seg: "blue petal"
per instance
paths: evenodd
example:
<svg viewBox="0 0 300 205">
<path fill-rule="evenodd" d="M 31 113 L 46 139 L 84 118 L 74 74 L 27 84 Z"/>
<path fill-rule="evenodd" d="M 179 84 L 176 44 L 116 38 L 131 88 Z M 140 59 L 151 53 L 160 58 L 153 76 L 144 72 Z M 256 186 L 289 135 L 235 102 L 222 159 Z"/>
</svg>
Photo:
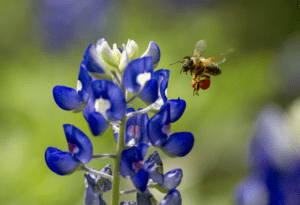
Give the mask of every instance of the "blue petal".
<svg viewBox="0 0 300 205">
<path fill-rule="evenodd" d="M 88 71 L 92 73 L 96 73 L 101 75 L 105 75 L 105 73 L 106 73 L 103 65 L 102 65 L 100 57 L 97 54 L 96 49 L 95 51 L 95 46 L 92 44 L 90 44 L 87 48 L 84 54 L 84 62 Z"/>
<path fill-rule="evenodd" d="M 102 98 L 106 100 L 109 100 L 111 105 L 109 106 L 111 107 L 106 110 L 102 111 L 105 112 L 107 117 L 110 121 L 116 121 L 120 120 L 124 117 L 126 110 L 126 102 L 125 97 L 120 87 L 117 86 L 117 85 L 110 81 L 106 80 L 95 80 L 92 84 L 95 100 Z"/>
<path fill-rule="evenodd" d="M 143 160 L 146 154 L 149 147 L 149 145 L 145 143 L 138 143 L 138 145 L 136 147 L 139 153 L 140 153 L 141 159 L 142 160 Z"/>
<path fill-rule="evenodd" d="M 91 93 L 91 84 L 92 78 L 90 77 L 86 68 L 86 65 L 83 63 L 81 63 L 80 68 L 78 79 L 81 83 L 82 85 L 82 89 L 77 91 L 79 95 L 83 100 L 85 103 L 88 100 Z"/>
<path fill-rule="evenodd" d="M 135 187 L 142 192 L 144 192 L 146 190 L 149 177 L 148 178 L 148 174 L 144 169 L 140 169 L 132 178 L 132 182 Z"/>
<path fill-rule="evenodd" d="M 149 139 L 147 133 L 147 126 L 149 119 L 148 114 L 146 113 L 142 114 L 137 116 L 137 121 L 136 121 L 138 125 L 138 126 L 140 129 L 140 134 L 139 141 L 137 142 L 144 143 L 148 144 L 149 143 Z M 137 109 L 140 110 L 142 109 Z"/>
<path fill-rule="evenodd" d="M 95 107 L 95 102 L 94 95 L 93 92 L 90 96 L 88 103 L 85 107 L 83 111 L 82 112 L 84 117 L 87 122 L 88 120 L 89 113 L 90 114 L 96 112 Z"/>
<path fill-rule="evenodd" d="M 140 150 L 141 150 L 141 146 L 139 149 L 135 146 L 125 150 L 121 153 L 120 167 L 120 174 L 125 178 L 132 178 L 135 173 L 132 165 L 134 162 L 138 162 L 143 160 L 142 154 Z"/>
<path fill-rule="evenodd" d="M 104 133 L 108 127 L 108 124 L 106 120 L 100 113 L 96 112 L 92 113 L 91 112 L 88 116 L 88 123 L 93 135 L 96 136 L 98 136 Z"/>
<path fill-rule="evenodd" d="M 149 155 L 147 159 L 146 159 L 144 163 L 143 168 L 148 172 L 149 176 L 152 180 L 160 185 L 163 185 L 164 181 L 163 168 L 163 164 L 159 156 L 157 151 L 155 151 L 150 155 Z"/>
<path fill-rule="evenodd" d="M 171 134 L 167 141 L 161 146 L 162 150 L 171 155 L 175 156 L 182 157 L 188 154 L 191 150 L 194 144 L 194 138 L 191 132 L 181 132 L 179 133 L 175 133 Z"/>
<path fill-rule="evenodd" d="M 186 106 L 186 102 L 183 100 L 178 98 L 178 99 L 167 100 L 169 101 L 165 102 L 170 104 L 170 117 L 171 123 L 175 122 L 181 117 L 185 110 Z"/>
<path fill-rule="evenodd" d="M 147 127 L 148 136 L 150 141 L 153 146 L 159 146 L 163 144 L 167 139 L 168 137 L 168 133 L 164 133 L 163 131 L 163 127 L 164 125 L 168 125 L 170 122 L 170 105 L 168 104 L 166 104 L 162 106 L 159 112 L 152 117 L 149 121 Z"/>
<path fill-rule="evenodd" d="M 93 191 L 92 187 L 88 186 L 85 190 L 84 195 L 84 201 L 85 205 L 98 205 L 100 204 L 100 200 L 98 194 L 97 194 Z"/>
<path fill-rule="evenodd" d="M 61 109 L 66 110 L 73 110 L 80 107 L 84 102 L 82 98 L 80 97 L 75 89 L 69 87 L 61 86 L 55 86 L 53 90 L 53 93 L 54 99 L 57 104 Z"/>
<path fill-rule="evenodd" d="M 164 103 L 165 102 L 167 101 L 167 97 L 166 92 L 168 84 L 170 73 L 170 71 L 169 70 L 165 70 L 161 69 L 154 72 L 154 74 L 155 78 L 158 80 L 158 84 L 160 89 L 160 95 L 162 98 Z"/>
<path fill-rule="evenodd" d="M 151 104 L 155 102 L 158 98 L 158 84 L 156 79 L 150 79 L 145 85 L 141 92 L 139 96 L 140 99 L 147 104 Z"/>
<path fill-rule="evenodd" d="M 182 175 L 182 170 L 180 169 L 175 169 L 173 170 L 172 170 L 168 172 L 164 175 L 164 181 L 162 187 L 168 190 L 175 189 L 181 182 L 183 174 Z"/>
<path fill-rule="evenodd" d="M 106 205 L 106 203 L 101 195 L 99 195 L 93 191 L 95 190 L 91 189 L 93 188 L 89 186 L 85 189 L 84 196 L 84 201 L 85 205 Z"/>
<path fill-rule="evenodd" d="M 45 156 L 46 163 L 50 169 L 54 172 L 59 175 L 65 175 L 73 173 L 76 169 L 78 167 L 82 164 L 80 161 L 73 157 L 72 157 L 71 153 L 59 150 L 59 149 L 53 147 L 49 147 L 46 149 Z"/>
<path fill-rule="evenodd" d="M 142 57 L 147 56 L 151 56 L 152 58 L 152 63 L 154 68 L 156 68 L 159 62 L 160 58 L 160 51 L 159 47 L 155 42 L 151 41 L 150 41 L 149 45 L 146 51 L 142 56 Z"/>
<path fill-rule="evenodd" d="M 74 157 L 81 161 L 84 165 L 85 164 L 89 163 L 92 158 L 93 152 L 93 147 L 91 142 L 89 138 L 80 130 L 74 126 L 70 124 L 64 124 L 63 126 L 64 130 L 67 140 L 67 142 L 77 146 L 78 148 L 78 152 L 74 153 Z"/>
<path fill-rule="evenodd" d="M 139 92 L 141 88 L 141 86 L 137 81 L 137 79 L 138 75 L 146 73 L 149 73 L 151 76 L 151 78 L 153 73 L 152 58 L 150 57 L 142 57 L 144 58 L 139 58 L 131 61 L 124 70 L 122 80 L 124 87 L 127 91 L 135 94 Z"/>
<path fill-rule="evenodd" d="M 171 189 L 173 190 L 170 190 L 164 198 L 159 204 L 160 205 L 181 205 L 182 203 L 182 199 L 180 193 L 180 192 L 175 189 Z"/>
</svg>

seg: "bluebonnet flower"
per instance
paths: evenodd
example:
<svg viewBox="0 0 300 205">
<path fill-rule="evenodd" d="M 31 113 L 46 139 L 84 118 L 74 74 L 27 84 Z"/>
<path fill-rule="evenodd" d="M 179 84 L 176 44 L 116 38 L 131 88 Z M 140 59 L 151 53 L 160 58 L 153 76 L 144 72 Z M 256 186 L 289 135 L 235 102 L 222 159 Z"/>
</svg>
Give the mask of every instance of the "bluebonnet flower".
<svg viewBox="0 0 300 205">
<path fill-rule="evenodd" d="M 144 163 L 143 168 L 148 172 L 150 180 L 151 179 L 158 184 L 156 188 L 165 193 L 172 189 L 175 189 L 181 182 L 182 176 L 183 178 L 182 170 L 180 169 L 174 169 L 164 174 L 163 168 L 163 164 L 159 156 L 157 151 L 154 151 L 153 153 L 148 156 Z"/>
<path fill-rule="evenodd" d="M 88 173 L 86 174 L 85 175 L 85 184 L 86 188 L 84 194 L 84 201 L 86 205 L 106 205 L 106 203 L 103 197 L 103 194 L 108 191 L 111 190 L 112 186 L 112 182 L 108 179 L 102 178 L 93 174 L 89 173 Z M 100 171 L 102 172 L 111 175 L 112 173 L 111 166 L 112 165 L 108 164 Z"/>
<path fill-rule="evenodd" d="M 192 134 L 188 132 L 183 132 L 170 134 L 170 130 L 171 122 L 178 120 L 184 111 L 185 107 L 185 101 L 177 99 L 179 100 L 174 100 L 168 101 L 161 107 L 160 111 L 153 116 L 149 121 L 147 127 L 148 136 L 150 141 L 153 146 L 159 146 L 163 151 L 172 156 L 177 156 L 182 157 L 189 153 L 193 146 L 194 142 L 194 138 Z"/>
<path fill-rule="evenodd" d="M 74 112 L 79 112 L 83 110 L 89 99 L 91 90 L 90 89 L 90 84 L 92 80 L 92 79 L 88 74 L 87 70 L 84 64 L 82 63 L 81 62 L 80 69 L 77 84 L 77 90 L 74 89 L 69 87 L 63 86 L 55 86 L 53 90 L 53 93 L 54 99 L 57 104 L 61 109 L 68 110 L 74 110 Z"/>
<path fill-rule="evenodd" d="M 149 178 L 155 182 L 162 188 L 161 191 L 167 191 L 176 188 L 180 184 L 182 177 L 182 169 L 175 169 L 170 171 L 163 176 L 163 164 L 156 150 L 146 159 L 144 163 L 143 162 L 144 157 L 149 147 L 149 145 L 143 143 L 139 143 L 139 144 L 123 151 L 121 155 L 120 169 L 120 173 L 123 177 L 127 178 L 131 178 L 133 184 L 136 188 L 142 192 L 146 190 Z"/>
<path fill-rule="evenodd" d="M 118 121 L 122 119 L 125 114 L 126 108 L 126 104 L 125 97 L 120 87 L 110 81 L 106 80 L 96 80 L 92 82 L 93 97 L 91 97 L 89 103 L 87 107 L 84 111 L 84 114 L 94 136 L 101 135 L 106 130 L 110 121 Z"/>
<path fill-rule="evenodd" d="M 299 203 L 300 190 L 299 185 L 300 177 L 300 161 L 299 146 L 293 141 L 294 137 L 290 128 L 284 121 L 285 117 L 282 113 L 281 109 L 276 105 L 267 105 L 261 112 L 258 117 L 255 127 L 255 131 L 251 140 L 249 150 L 249 161 L 251 174 L 237 186 L 235 193 L 235 198 L 238 204 L 244 205 L 245 204 L 270 204 L 274 205 L 285 204 L 295 204 Z"/>
<path fill-rule="evenodd" d="M 148 181 L 149 178 L 148 173 L 143 167 L 143 160 L 146 154 L 149 147 L 150 146 L 144 143 L 140 143 L 136 146 L 134 146 L 128 149 L 123 150 L 121 154 L 120 169 L 120 174 L 125 178 L 129 178 L 131 179 L 134 186 L 139 190 L 143 192 L 146 190 Z"/>
<path fill-rule="evenodd" d="M 145 103 L 150 104 L 154 102 L 158 99 L 158 83 L 154 76 L 152 60 L 152 57 L 143 57 L 131 61 L 124 70 L 123 75 L 122 81 L 125 89 L 129 92 L 138 95 Z"/>
<path fill-rule="evenodd" d="M 53 147 L 47 147 L 45 154 L 45 159 L 48 166 L 51 170 L 57 174 L 61 175 L 65 175 L 73 173 L 79 167 L 84 164 L 89 163 L 92 158 L 93 152 L 93 147 L 91 142 L 87 136 L 80 130 L 74 126 L 69 124 L 64 124 L 63 126 L 66 137 L 68 142 L 69 152 L 63 151 Z"/>
</svg>

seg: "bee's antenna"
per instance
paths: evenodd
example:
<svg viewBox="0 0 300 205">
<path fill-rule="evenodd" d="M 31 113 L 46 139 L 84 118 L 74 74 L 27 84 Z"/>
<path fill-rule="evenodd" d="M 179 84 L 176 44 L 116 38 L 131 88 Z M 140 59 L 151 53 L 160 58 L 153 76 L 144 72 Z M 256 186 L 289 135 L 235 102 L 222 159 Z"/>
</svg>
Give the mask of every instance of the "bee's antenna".
<svg viewBox="0 0 300 205">
<path fill-rule="evenodd" d="M 181 62 L 182 64 L 182 61 L 178 61 L 170 64 L 171 65 Z"/>
</svg>

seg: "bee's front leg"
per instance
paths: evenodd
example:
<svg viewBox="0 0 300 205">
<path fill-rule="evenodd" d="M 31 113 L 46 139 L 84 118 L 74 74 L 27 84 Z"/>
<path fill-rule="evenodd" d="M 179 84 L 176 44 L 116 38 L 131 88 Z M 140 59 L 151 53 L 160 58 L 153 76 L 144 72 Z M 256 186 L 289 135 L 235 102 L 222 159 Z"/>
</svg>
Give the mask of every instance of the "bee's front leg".
<svg viewBox="0 0 300 205">
<path fill-rule="evenodd" d="M 196 91 L 196 95 L 200 95 L 198 94 L 198 90 L 200 89 L 200 82 L 199 84 L 200 80 L 200 75 L 194 75 L 193 79 L 191 83 L 192 87 L 194 88 L 193 95 L 193 97 Z"/>
</svg>

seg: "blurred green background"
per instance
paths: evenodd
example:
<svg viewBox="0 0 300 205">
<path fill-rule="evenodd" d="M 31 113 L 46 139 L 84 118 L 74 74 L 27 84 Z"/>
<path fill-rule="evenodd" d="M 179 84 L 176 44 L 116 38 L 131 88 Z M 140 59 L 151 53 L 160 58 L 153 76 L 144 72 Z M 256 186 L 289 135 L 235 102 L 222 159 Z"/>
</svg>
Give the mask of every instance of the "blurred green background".
<svg viewBox="0 0 300 205">
<path fill-rule="evenodd" d="M 68 150 L 62 125 L 70 122 L 85 132 L 92 139 L 95 154 L 116 152 L 111 130 L 101 137 L 93 137 L 82 115 L 64 111 L 57 107 L 53 99 L 52 90 L 55 85 L 63 85 L 75 88 L 82 55 L 88 45 L 104 37 L 110 45 L 116 42 L 119 47 L 129 39 L 133 40 L 139 45 L 140 55 L 145 51 L 150 41 L 155 41 L 161 49 L 161 60 L 158 68 L 170 69 L 171 73 L 168 89 L 168 99 L 179 98 L 187 101 L 187 107 L 182 118 L 172 125 L 172 132 L 188 131 L 194 133 L 195 145 L 190 154 L 182 158 L 169 159 L 162 153 L 165 173 L 174 168 L 183 168 L 184 179 L 178 189 L 181 193 L 184 205 L 205 204 L 234 204 L 232 194 L 236 185 L 247 173 L 247 164 L 245 159 L 246 147 L 253 121 L 258 111 L 266 102 L 275 101 L 287 108 L 299 95 L 300 60 L 300 6 L 296 0 L 284 1 L 233 1 L 139 1 L 135 0 L 123 1 L 102 1 L 103 4 L 93 6 L 93 0 L 84 5 L 83 1 L 72 1 L 64 4 L 57 1 L 8 0 L 0 2 L 0 56 L 1 68 L 0 83 L 1 87 L 0 110 L 0 170 L 0 204 L 12 205 L 19 204 L 83 204 L 84 181 L 83 172 L 77 172 L 69 176 L 58 176 L 49 170 L 44 159 L 44 152 L 49 145 L 64 150 Z M 225 63 L 221 65 L 222 75 L 211 78 L 211 86 L 207 91 L 199 90 L 199 96 L 192 96 L 191 75 L 179 74 L 181 68 L 180 64 L 169 66 L 169 64 L 193 54 L 194 44 L 201 39 L 205 39 L 208 47 L 203 57 L 210 57 L 232 47 L 236 51 L 228 55 Z M 113 163 L 110 159 L 96 160 L 87 165 L 100 169 L 108 163 Z M 124 200 L 134 200 L 135 193 L 122 198 Z M 124 183 L 124 188 L 132 187 Z M 62 23 L 63 17 L 69 20 Z M 157 199 L 162 199 L 163 195 L 159 195 Z M 109 200 L 110 194 L 104 197 Z M 148 154 L 155 150 L 151 148 Z M 59 11 L 60 7 L 66 8 Z"/>
</svg>

